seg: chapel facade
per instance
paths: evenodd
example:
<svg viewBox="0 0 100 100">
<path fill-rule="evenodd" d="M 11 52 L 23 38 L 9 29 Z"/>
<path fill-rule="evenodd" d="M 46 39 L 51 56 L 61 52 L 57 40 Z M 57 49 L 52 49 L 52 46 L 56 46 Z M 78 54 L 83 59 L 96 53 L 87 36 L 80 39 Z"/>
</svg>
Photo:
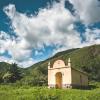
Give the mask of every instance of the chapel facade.
<svg viewBox="0 0 100 100">
<path fill-rule="evenodd" d="M 71 66 L 71 61 L 69 57 L 68 62 L 66 65 L 65 62 L 62 60 L 56 60 L 53 64 L 52 66 L 49 61 L 48 66 L 48 88 L 79 88 L 84 87 L 84 88 L 88 87 L 88 75 L 84 72 L 80 71 L 76 69 Z"/>
</svg>

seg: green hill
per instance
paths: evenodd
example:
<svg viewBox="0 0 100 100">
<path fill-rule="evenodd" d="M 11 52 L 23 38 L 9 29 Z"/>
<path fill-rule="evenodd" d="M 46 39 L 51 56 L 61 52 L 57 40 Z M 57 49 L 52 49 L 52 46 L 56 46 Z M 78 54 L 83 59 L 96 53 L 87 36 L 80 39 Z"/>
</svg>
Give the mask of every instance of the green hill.
<svg viewBox="0 0 100 100">
<path fill-rule="evenodd" d="M 8 63 L 4 62 L 0 62 L 0 72 L 4 73 L 5 72 L 8 70 L 11 65 Z"/>
<path fill-rule="evenodd" d="M 33 75 L 34 77 L 34 73 L 38 76 L 39 73 L 41 77 L 42 76 L 46 77 L 47 80 L 47 69 L 48 63 L 50 60 L 51 64 L 52 65 L 54 61 L 58 59 L 63 59 L 66 63 L 69 57 L 71 58 L 72 66 L 78 69 L 88 73 L 89 75 L 89 79 L 91 80 L 100 81 L 100 45 L 94 45 L 92 46 L 91 46 L 80 48 L 68 50 L 61 52 L 58 53 L 52 57 L 44 61 L 37 63 L 32 66 L 28 68 L 27 67 L 27 71 L 28 75 L 32 76 Z"/>
<path fill-rule="evenodd" d="M 81 48 L 73 49 L 72 49 L 60 52 L 56 54 L 52 57 L 44 61 L 42 61 L 31 66 L 30 67 L 21 69 L 24 74 L 23 73 L 23 78 L 18 82 L 22 84 L 27 84 L 38 85 L 47 84 L 47 74 L 48 62 L 50 61 L 52 65 L 55 60 L 60 59 L 64 60 L 67 64 L 67 61 L 69 57 L 71 58 L 72 66 L 78 69 L 88 73 L 89 77 L 89 80 L 100 81 L 100 45 L 94 45 L 90 46 Z M 10 66 L 12 65 L 2 62 L 0 64 L 0 74 L 2 71 L 2 73 L 6 72 L 9 66 Z"/>
</svg>

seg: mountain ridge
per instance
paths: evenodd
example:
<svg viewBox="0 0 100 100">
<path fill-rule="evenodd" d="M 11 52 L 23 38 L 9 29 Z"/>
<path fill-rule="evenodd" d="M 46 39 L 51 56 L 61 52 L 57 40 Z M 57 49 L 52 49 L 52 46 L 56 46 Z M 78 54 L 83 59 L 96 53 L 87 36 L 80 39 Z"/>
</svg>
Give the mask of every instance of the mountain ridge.
<svg viewBox="0 0 100 100">
<path fill-rule="evenodd" d="M 88 73 L 89 77 L 89 80 L 92 81 L 100 81 L 100 45 L 93 45 L 91 46 L 84 47 L 82 48 L 78 48 L 67 50 L 60 52 L 56 53 L 54 56 L 43 61 L 37 63 L 27 68 L 20 68 L 24 74 L 23 73 L 23 77 L 19 82 L 19 83 L 24 84 L 31 84 L 36 85 L 45 84 L 43 83 L 47 84 L 48 67 L 48 62 L 52 63 L 51 64 L 52 67 L 54 62 L 55 61 L 59 59 L 64 60 L 65 64 L 66 63 L 68 62 L 68 58 L 71 58 L 72 67 L 74 67 L 74 68 L 84 72 Z M 6 63 L 2 62 L 0 62 L 0 73 L 5 73 L 11 64 Z"/>
<path fill-rule="evenodd" d="M 56 54 L 52 57 L 46 60 L 33 65 L 27 69 L 31 70 L 33 69 L 37 70 L 41 70 L 43 71 L 42 73 L 46 75 L 47 75 L 48 62 L 51 62 L 51 66 L 55 60 L 61 59 L 65 61 L 66 63 L 69 57 L 70 59 L 71 57 L 72 65 L 73 67 L 80 70 L 90 74 L 92 73 L 94 78 L 92 79 L 94 80 L 99 78 L 96 78 L 100 76 L 100 75 L 96 76 L 96 72 L 98 75 L 100 71 L 100 66 L 99 68 L 100 64 L 100 45 L 91 45 L 93 46 L 82 47 L 84 48 L 79 48 L 68 50 L 61 52 L 60 52 Z M 95 72 L 92 71 L 96 70 L 95 71 Z M 92 76 L 91 74 L 90 76 Z"/>
</svg>

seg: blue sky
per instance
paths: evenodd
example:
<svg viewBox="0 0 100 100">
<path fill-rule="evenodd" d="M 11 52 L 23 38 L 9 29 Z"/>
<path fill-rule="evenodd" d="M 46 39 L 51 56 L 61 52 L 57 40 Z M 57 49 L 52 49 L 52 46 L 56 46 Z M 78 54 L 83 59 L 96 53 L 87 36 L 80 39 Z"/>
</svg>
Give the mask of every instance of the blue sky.
<svg viewBox="0 0 100 100">
<path fill-rule="evenodd" d="M 95 44 L 100 44 L 100 1 L 98 0 L 84 0 L 84 2 L 81 0 L 33 0 L 0 0 L 0 61 L 4 61 L 9 63 L 16 62 L 19 66 L 26 67 L 27 67 L 33 64 L 42 60 L 44 60 L 52 56 L 56 53 L 65 50 L 73 48 L 78 48 Z"/>
</svg>

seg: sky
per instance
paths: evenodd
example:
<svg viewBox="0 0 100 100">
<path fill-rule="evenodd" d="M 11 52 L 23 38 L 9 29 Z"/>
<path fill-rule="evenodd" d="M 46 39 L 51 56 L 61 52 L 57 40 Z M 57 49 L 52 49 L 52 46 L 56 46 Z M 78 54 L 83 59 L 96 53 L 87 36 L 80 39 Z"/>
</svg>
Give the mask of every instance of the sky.
<svg viewBox="0 0 100 100">
<path fill-rule="evenodd" d="M 81 48 L 87 46 L 89 46 L 95 44 L 100 44 L 100 0 L 83 0 L 85 1 L 79 0 L 0 0 L 0 62 L 16 63 L 21 67 L 28 67 L 40 61 L 42 61 L 50 57 L 51 57 L 58 52 L 74 48 Z"/>
</svg>

